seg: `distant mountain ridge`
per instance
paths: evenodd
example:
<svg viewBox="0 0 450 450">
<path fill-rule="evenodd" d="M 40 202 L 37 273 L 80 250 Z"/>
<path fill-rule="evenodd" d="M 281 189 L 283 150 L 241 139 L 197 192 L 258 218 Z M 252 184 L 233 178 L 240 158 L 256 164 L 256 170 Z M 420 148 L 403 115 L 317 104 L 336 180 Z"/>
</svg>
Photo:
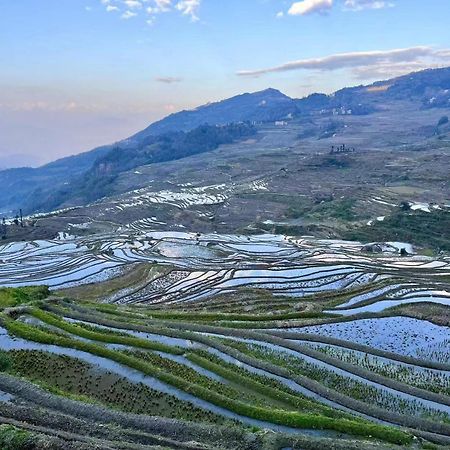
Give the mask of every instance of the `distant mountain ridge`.
<svg viewBox="0 0 450 450">
<path fill-rule="evenodd" d="M 139 141 L 150 135 L 154 135 L 177 131 L 188 131 L 206 123 L 211 124 L 224 124 L 243 121 L 254 121 L 263 122 L 277 120 L 297 112 L 296 101 L 275 89 L 271 88 L 265 90 L 253 93 L 246 93 L 221 101 L 204 105 L 192 110 L 183 111 L 172 114 L 165 118 L 152 124 L 148 127 L 130 138 L 131 141 Z"/>
<path fill-rule="evenodd" d="M 145 129 L 126 139 L 115 144 L 103 146 L 81 154 L 64 158 L 38 168 L 22 168 L 0 171 L 0 211 L 7 215 L 36 199 L 81 177 L 90 170 L 98 159 L 106 156 L 113 148 L 136 149 L 152 136 L 156 136 L 174 132 L 187 132 L 205 124 L 218 125 L 241 122 L 269 122 L 319 114 L 323 115 L 348 114 L 367 115 L 388 104 L 400 100 L 415 101 L 418 108 L 431 108 L 448 107 L 450 103 L 450 68 L 425 70 L 389 80 L 380 81 L 367 86 L 359 86 L 342 89 L 330 95 L 320 94 L 313 94 L 302 99 L 293 99 L 275 89 L 270 88 L 259 92 L 242 94 L 225 100 L 201 106 L 193 110 L 176 112 L 150 125 Z M 32 212 L 32 208 L 28 208 L 28 212 Z"/>
<path fill-rule="evenodd" d="M 182 131 L 166 133 L 154 136 L 150 135 L 131 148 L 114 147 L 104 155 L 97 158 L 91 167 L 80 176 L 68 182 L 63 186 L 50 192 L 35 191 L 24 206 L 28 210 L 33 208 L 39 211 L 57 208 L 69 201 L 79 204 L 86 204 L 111 195 L 114 190 L 114 184 L 119 174 L 140 166 L 182 159 L 194 155 L 214 150 L 223 144 L 228 144 L 248 138 L 256 134 L 256 128 L 248 122 L 241 122 L 225 125 L 203 125 L 186 132 Z"/>
</svg>

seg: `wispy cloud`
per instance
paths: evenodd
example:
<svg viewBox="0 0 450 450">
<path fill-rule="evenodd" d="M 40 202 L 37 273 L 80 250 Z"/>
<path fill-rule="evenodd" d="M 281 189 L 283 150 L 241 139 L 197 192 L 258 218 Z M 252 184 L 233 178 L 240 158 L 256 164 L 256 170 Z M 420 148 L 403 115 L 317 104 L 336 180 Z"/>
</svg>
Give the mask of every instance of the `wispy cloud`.
<svg viewBox="0 0 450 450">
<path fill-rule="evenodd" d="M 432 66 L 450 64 L 450 49 L 436 49 L 426 46 L 418 46 L 416 47 L 378 51 L 354 52 L 336 54 L 318 58 L 304 59 L 289 62 L 276 66 L 254 70 L 243 70 L 236 73 L 240 76 L 250 76 L 255 77 L 273 73 L 299 70 L 332 71 L 340 69 L 351 69 L 354 75 L 360 78 L 367 78 L 371 73 L 377 76 L 382 72 L 388 75 L 397 75 L 399 72 L 406 73 L 411 69 L 416 70 Z"/>
<path fill-rule="evenodd" d="M 133 12 L 129 10 L 126 10 L 121 16 L 121 18 L 127 20 L 137 16 L 137 13 Z"/>
<path fill-rule="evenodd" d="M 165 12 L 170 11 L 170 10 L 172 7 L 172 0 L 155 0 L 154 2 L 157 9 L 163 12 Z"/>
<path fill-rule="evenodd" d="M 124 0 L 124 2 L 123 2 L 127 8 L 132 10 L 135 9 L 141 9 L 143 6 L 141 1 L 135 0 Z"/>
<path fill-rule="evenodd" d="M 119 12 L 122 19 L 128 19 L 142 15 L 150 26 L 153 24 L 157 15 L 164 13 L 177 12 L 182 15 L 190 17 L 192 21 L 198 21 L 200 17 L 198 13 L 201 5 L 202 0 L 100 0 L 100 2 L 105 8 L 106 12 Z"/>
<path fill-rule="evenodd" d="M 201 0 L 182 0 L 177 3 L 175 7 L 179 11 L 184 15 L 186 15 L 190 16 L 193 21 L 195 21 L 199 20 L 197 13 L 200 6 Z"/>
<path fill-rule="evenodd" d="M 394 6 L 393 1 L 379 0 L 302 0 L 292 3 L 288 11 L 288 14 L 294 16 L 301 16 L 316 13 L 321 14 L 325 14 L 332 10 L 335 5 L 340 4 L 342 5 L 344 11 L 361 11 L 367 9 L 381 9 Z"/>
<path fill-rule="evenodd" d="M 344 7 L 349 10 L 356 11 L 360 11 L 366 9 L 380 9 L 387 8 L 395 6 L 393 2 L 388 1 L 374 0 L 345 0 Z"/>
<path fill-rule="evenodd" d="M 165 77 L 157 77 L 156 76 L 155 81 L 162 83 L 169 84 L 178 83 L 182 81 L 182 78 L 178 77 L 173 77 L 167 76 Z"/>
</svg>

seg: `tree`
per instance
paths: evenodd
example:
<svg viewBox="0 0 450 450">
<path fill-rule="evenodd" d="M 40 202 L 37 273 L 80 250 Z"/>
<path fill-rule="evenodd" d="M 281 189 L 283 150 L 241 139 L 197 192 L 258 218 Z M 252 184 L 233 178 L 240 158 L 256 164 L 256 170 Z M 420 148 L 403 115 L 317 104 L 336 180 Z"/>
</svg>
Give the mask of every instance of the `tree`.
<svg viewBox="0 0 450 450">
<path fill-rule="evenodd" d="M 411 209 L 411 206 L 409 202 L 407 201 L 402 201 L 400 204 L 400 208 L 405 211 L 407 211 Z"/>
</svg>

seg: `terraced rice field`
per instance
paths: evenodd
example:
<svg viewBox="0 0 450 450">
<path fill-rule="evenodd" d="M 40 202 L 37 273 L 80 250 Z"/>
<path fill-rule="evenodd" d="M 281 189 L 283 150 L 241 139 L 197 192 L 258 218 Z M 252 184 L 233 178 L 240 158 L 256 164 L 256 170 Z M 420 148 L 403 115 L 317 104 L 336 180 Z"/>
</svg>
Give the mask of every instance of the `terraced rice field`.
<svg viewBox="0 0 450 450">
<path fill-rule="evenodd" d="M 131 224 L 115 235 L 75 236 L 61 235 L 59 240 L 7 244 L 0 248 L 0 285 L 10 288 L 1 292 L 9 298 L 0 314 L 0 422 L 25 430 L 29 439 L 48 439 L 75 448 L 160 448 L 215 449 L 316 449 L 444 448 L 450 445 L 450 329 L 424 318 L 407 316 L 403 308 L 437 308 L 447 315 L 450 304 L 450 259 L 415 256 L 400 257 L 397 253 L 366 254 L 359 243 L 273 235 L 249 236 L 153 232 L 152 219 Z M 51 294 L 44 299 L 18 293 L 25 286 L 48 286 Z"/>
<path fill-rule="evenodd" d="M 267 190 L 267 182 L 263 179 L 254 178 L 256 179 L 240 183 L 225 183 L 213 185 L 201 186 L 193 187 L 190 183 L 182 185 L 174 186 L 172 190 L 155 190 L 151 185 L 146 187 L 134 190 L 122 195 L 111 201 L 109 206 L 104 209 L 103 215 L 138 207 L 143 208 L 158 205 L 163 205 L 173 207 L 180 210 L 186 209 L 192 207 L 200 207 L 223 204 L 234 195 L 245 192 L 248 193 Z M 143 219 L 144 226 L 148 219 Z M 158 221 L 153 221 L 154 225 Z"/>
</svg>

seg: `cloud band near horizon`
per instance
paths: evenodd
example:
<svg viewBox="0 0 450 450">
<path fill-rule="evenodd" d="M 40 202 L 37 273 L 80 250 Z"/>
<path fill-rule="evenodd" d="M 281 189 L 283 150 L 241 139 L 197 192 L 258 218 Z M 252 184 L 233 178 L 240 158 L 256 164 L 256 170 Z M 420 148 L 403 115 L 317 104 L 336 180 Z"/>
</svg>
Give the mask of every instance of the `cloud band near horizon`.
<svg viewBox="0 0 450 450">
<path fill-rule="evenodd" d="M 334 0 L 302 0 L 292 3 L 292 4 L 288 11 L 288 15 L 296 16 L 300 15 L 302 16 L 315 13 L 322 14 L 326 14 L 331 10 L 338 1 Z M 348 11 L 360 11 L 366 9 L 381 9 L 395 6 L 393 2 L 382 0 L 342 0 L 341 2 L 344 9 Z"/>
<path fill-rule="evenodd" d="M 435 66 L 441 64 L 450 64 L 450 49 L 435 49 L 429 46 L 417 46 L 415 47 L 387 50 L 358 52 L 340 53 L 319 58 L 303 59 L 289 62 L 276 66 L 252 70 L 242 70 L 237 72 L 237 75 L 243 77 L 256 77 L 273 73 L 302 70 L 330 71 L 348 68 L 353 69 L 356 75 L 364 72 L 366 75 L 372 69 L 383 68 L 387 69 L 391 66 L 398 71 L 403 64 L 408 67 L 413 66 L 420 70 L 422 66 L 426 67 Z"/>
</svg>

